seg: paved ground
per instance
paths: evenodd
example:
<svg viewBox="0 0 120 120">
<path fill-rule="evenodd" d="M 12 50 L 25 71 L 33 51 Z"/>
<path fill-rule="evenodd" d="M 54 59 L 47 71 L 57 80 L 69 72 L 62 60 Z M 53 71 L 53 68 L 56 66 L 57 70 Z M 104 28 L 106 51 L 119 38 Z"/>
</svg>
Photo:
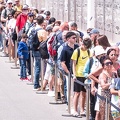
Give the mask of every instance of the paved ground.
<svg viewBox="0 0 120 120">
<path fill-rule="evenodd" d="M 48 103 L 54 101 L 54 97 L 49 97 L 45 94 L 36 94 L 35 90 L 34 92 L 33 90 L 33 86 L 31 85 L 27 85 L 27 82 L 20 81 L 19 78 L 18 73 L 19 75 L 19 69 L 11 69 L 11 65 L 12 66 L 15 64 L 13 63 L 7 63 L 8 59 L 7 57 L 0 57 L 0 120 L 41 120 L 74 120 L 79 118 L 69 117 L 63 117 L 62 114 L 67 115 L 66 107 L 68 107 L 64 104 L 65 105 L 52 105 Z M 80 120 L 84 120 L 87 118 L 80 118 Z"/>
</svg>

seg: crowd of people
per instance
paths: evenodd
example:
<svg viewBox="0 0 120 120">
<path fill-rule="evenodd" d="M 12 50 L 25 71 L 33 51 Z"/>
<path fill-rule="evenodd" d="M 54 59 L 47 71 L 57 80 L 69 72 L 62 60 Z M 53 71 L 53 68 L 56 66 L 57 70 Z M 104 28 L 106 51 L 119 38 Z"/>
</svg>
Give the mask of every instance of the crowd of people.
<svg viewBox="0 0 120 120">
<path fill-rule="evenodd" d="M 69 83 L 68 75 L 71 74 L 72 75 L 71 80 L 74 84 L 73 85 L 73 106 L 74 112 L 72 113 L 73 117 L 86 117 L 85 107 L 86 95 L 86 91 L 85 87 L 75 81 L 77 80 L 83 83 L 87 80 L 91 83 L 90 91 L 91 89 L 90 98 L 90 120 L 105 120 L 106 109 L 105 106 L 105 101 L 100 99 L 97 95 L 98 94 L 106 98 L 112 102 L 116 106 L 120 109 L 120 63 L 119 59 L 120 55 L 119 44 L 112 46 L 109 41 L 106 35 L 101 34 L 98 29 L 94 28 L 90 28 L 86 30 L 87 36 L 82 32 L 78 28 L 77 23 L 73 21 L 69 21 L 65 22 L 55 19 L 57 18 L 52 17 L 50 11 L 43 9 L 39 10 L 36 8 L 30 8 L 27 4 L 21 5 L 19 0 L 15 0 L 15 5 L 11 0 L 7 0 L 5 4 L 2 1 L 0 11 L 1 11 L 0 32 L 0 49 L 5 57 L 9 56 L 11 61 L 15 59 L 15 54 L 17 51 L 20 68 L 20 80 L 25 81 L 23 80 L 31 81 L 31 59 L 35 60 L 34 61 L 34 71 L 33 90 L 37 91 L 41 91 L 47 90 L 46 88 L 48 85 L 48 96 L 55 96 L 54 87 L 55 80 L 57 83 L 57 99 L 61 100 L 63 104 L 64 103 L 68 104 L 68 95 Z M 120 111 L 116 110 L 114 107 L 109 105 L 109 120 L 120 120 Z M 45 61 L 44 62 L 44 73 L 43 88 L 41 88 L 41 84 L 40 80 L 41 76 L 41 60 Z M 58 67 L 57 80 L 55 74 L 55 64 Z M 41 44 L 47 45 L 46 51 L 42 50 Z M 17 42 L 17 49 L 15 52 L 15 42 Z M 32 51 L 32 58 L 30 58 L 30 51 Z M 47 56 L 43 57 L 43 54 Z M 47 52 L 47 54 L 44 53 Z"/>
</svg>

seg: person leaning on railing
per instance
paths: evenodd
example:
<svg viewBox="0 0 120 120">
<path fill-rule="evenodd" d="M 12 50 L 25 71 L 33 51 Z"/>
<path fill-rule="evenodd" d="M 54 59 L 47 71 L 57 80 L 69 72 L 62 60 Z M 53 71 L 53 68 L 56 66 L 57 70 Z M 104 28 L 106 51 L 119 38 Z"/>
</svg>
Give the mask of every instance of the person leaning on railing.
<svg viewBox="0 0 120 120">
<path fill-rule="evenodd" d="M 107 56 L 104 56 L 100 58 L 100 61 L 102 65 L 103 69 L 100 75 L 99 76 L 99 82 L 100 84 L 98 86 L 98 91 L 101 91 L 101 96 L 103 96 L 103 97 L 108 99 L 109 101 L 111 97 L 111 96 L 109 88 L 111 84 L 112 75 L 112 71 L 111 71 L 113 63 L 111 59 Z M 105 104 L 106 104 L 105 100 L 101 100 L 101 98 L 98 105 L 97 104 L 95 105 L 99 106 L 99 111 L 100 117 L 99 115 L 100 120 L 105 120 L 106 111 L 107 109 L 105 108 Z M 108 109 L 109 115 L 109 120 L 113 120 L 110 110 L 110 105 Z"/>
</svg>

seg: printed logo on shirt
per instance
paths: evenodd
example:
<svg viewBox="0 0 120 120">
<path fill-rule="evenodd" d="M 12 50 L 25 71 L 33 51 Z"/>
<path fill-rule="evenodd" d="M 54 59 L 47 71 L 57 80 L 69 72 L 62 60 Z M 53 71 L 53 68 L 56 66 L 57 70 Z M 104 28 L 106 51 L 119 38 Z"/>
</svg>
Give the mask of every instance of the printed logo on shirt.
<svg viewBox="0 0 120 120">
<path fill-rule="evenodd" d="M 87 55 L 86 57 L 82 57 L 82 59 L 84 59 L 88 57 Z"/>
</svg>

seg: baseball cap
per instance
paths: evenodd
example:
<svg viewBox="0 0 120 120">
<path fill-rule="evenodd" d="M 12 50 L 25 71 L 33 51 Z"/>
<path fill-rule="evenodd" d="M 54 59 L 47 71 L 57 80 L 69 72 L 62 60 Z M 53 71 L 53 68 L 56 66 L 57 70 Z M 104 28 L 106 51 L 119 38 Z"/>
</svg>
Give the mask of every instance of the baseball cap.
<svg viewBox="0 0 120 120">
<path fill-rule="evenodd" d="M 28 13 L 29 18 L 30 17 L 34 16 L 34 14 L 32 13 Z"/>
<path fill-rule="evenodd" d="M 12 3 L 13 3 L 12 0 L 8 0 L 7 3 L 7 4 Z"/>
<path fill-rule="evenodd" d="M 28 9 L 30 7 L 26 4 L 24 4 L 22 8 L 24 10 Z"/>
<path fill-rule="evenodd" d="M 89 35 L 94 34 L 98 34 L 99 32 L 99 30 L 97 29 L 92 29 L 89 34 Z"/>
<path fill-rule="evenodd" d="M 102 55 L 100 54 L 105 54 L 106 52 L 103 48 L 103 47 L 99 45 L 94 48 L 95 56 Z"/>
</svg>

